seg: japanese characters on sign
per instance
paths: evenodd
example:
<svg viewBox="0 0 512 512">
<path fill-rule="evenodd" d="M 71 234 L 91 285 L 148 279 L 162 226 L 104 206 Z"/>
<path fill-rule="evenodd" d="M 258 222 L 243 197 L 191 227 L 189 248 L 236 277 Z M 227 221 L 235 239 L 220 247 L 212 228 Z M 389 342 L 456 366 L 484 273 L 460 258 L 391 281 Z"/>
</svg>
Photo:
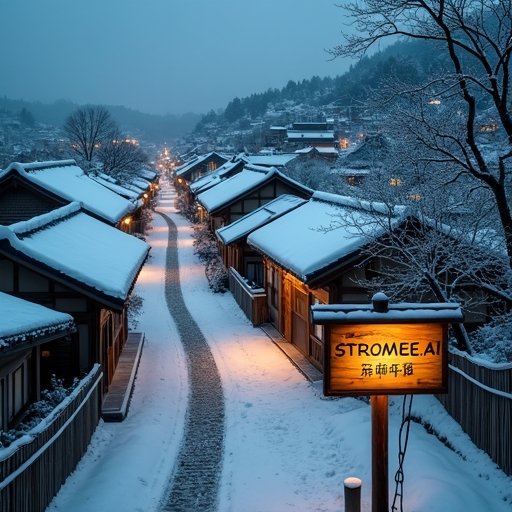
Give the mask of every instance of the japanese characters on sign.
<svg viewBox="0 0 512 512">
<path fill-rule="evenodd" d="M 330 331 L 330 342 L 326 347 L 326 371 L 324 387 L 327 395 L 366 395 L 446 392 L 446 369 L 447 361 L 446 328 L 443 323 L 419 323 L 403 324 L 378 324 L 332 325 Z"/>
</svg>

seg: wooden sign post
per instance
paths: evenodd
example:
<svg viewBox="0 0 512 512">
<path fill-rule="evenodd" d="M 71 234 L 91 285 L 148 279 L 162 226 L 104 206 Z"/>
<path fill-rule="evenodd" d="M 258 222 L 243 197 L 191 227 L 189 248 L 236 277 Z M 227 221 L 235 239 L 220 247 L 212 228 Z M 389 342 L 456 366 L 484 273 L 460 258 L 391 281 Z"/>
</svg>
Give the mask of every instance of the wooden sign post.
<svg viewBox="0 0 512 512">
<path fill-rule="evenodd" d="M 367 395 L 371 397 L 372 424 L 372 512 L 387 512 L 389 507 L 388 490 L 388 394 L 443 393 L 447 392 L 447 324 L 463 321 L 463 316 L 459 305 L 454 303 L 440 303 L 430 304 L 414 303 L 390 304 L 386 294 L 376 293 L 370 305 L 343 304 L 313 305 L 311 311 L 313 323 L 327 325 L 324 349 L 324 394 L 328 396 L 348 396 Z"/>
</svg>

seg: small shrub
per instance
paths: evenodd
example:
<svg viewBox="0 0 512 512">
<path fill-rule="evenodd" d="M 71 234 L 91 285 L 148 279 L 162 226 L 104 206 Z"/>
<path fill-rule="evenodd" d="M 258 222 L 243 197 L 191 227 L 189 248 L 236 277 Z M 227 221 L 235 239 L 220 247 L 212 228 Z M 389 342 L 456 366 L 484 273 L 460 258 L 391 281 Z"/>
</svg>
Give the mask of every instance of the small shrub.
<svg viewBox="0 0 512 512">
<path fill-rule="evenodd" d="M 194 252 L 205 265 L 205 273 L 208 280 L 210 289 L 216 293 L 224 293 L 228 288 L 228 275 L 224 268 L 223 263 L 219 255 L 217 241 L 215 237 L 211 232 L 206 224 L 200 223 L 193 226 L 194 234 L 194 239 L 193 244 L 194 248 Z"/>
<path fill-rule="evenodd" d="M 51 379 L 51 388 L 46 390 L 41 391 L 41 399 L 28 407 L 21 421 L 15 428 L 8 431 L 0 431 L 0 447 L 7 447 L 14 441 L 35 427 L 45 418 L 74 390 L 80 381 L 75 378 L 70 387 L 64 387 L 64 379 L 60 379 L 53 375 Z"/>
<path fill-rule="evenodd" d="M 143 311 L 143 303 L 144 301 L 142 297 L 132 292 L 127 301 L 127 311 L 128 325 L 130 330 L 134 330 L 138 327 L 139 318 Z"/>
<path fill-rule="evenodd" d="M 472 343 L 474 349 L 477 354 L 497 363 L 501 363 L 512 362 L 512 312 L 498 317 L 481 327 L 471 335 Z"/>
<path fill-rule="evenodd" d="M 205 273 L 208 280 L 210 289 L 215 293 L 223 293 L 227 290 L 229 286 L 228 275 L 224 267 L 222 262 L 218 256 L 217 258 L 213 259 L 206 264 Z"/>
</svg>

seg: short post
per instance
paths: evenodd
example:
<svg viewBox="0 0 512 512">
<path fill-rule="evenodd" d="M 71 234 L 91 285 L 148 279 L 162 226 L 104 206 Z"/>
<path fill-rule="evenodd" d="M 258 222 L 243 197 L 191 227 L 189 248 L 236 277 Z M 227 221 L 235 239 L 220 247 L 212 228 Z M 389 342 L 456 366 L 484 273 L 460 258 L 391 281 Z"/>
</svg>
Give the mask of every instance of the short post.
<svg viewBox="0 0 512 512">
<path fill-rule="evenodd" d="M 388 395 L 371 395 L 371 402 L 372 443 L 372 512 L 389 512 L 388 468 Z"/>
<path fill-rule="evenodd" d="M 344 480 L 345 512 L 361 512 L 361 485 L 362 483 L 361 479 L 354 477 L 349 477 Z"/>
</svg>

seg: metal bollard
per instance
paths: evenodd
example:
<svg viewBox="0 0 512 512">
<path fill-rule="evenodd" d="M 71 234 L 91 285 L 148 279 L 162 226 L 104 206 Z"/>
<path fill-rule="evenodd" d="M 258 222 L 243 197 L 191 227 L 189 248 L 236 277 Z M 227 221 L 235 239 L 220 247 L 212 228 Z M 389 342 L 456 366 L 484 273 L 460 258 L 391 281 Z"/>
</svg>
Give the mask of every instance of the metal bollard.
<svg viewBox="0 0 512 512">
<path fill-rule="evenodd" d="M 344 480 L 345 511 L 346 512 L 361 512 L 361 487 L 362 483 L 361 479 L 354 477 L 349 477 Z"/>
</svg>

